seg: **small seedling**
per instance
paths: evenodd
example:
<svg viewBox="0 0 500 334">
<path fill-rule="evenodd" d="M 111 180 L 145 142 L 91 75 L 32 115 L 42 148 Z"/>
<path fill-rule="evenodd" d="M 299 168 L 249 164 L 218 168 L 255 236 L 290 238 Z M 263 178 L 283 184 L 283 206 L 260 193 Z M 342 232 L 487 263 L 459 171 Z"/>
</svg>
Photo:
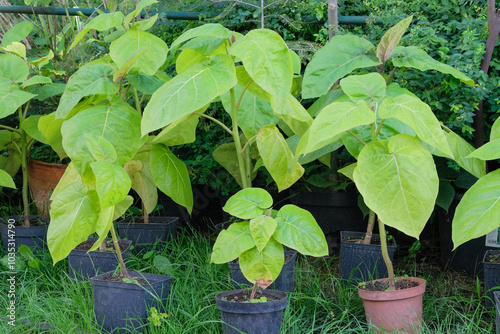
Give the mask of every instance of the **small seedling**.
<svg viewBox="0 0 500 334">
<path fill-rule="evenodd" d="M 165 313 L 158 313 L 157 309 L 155 307 L 151 307 L 150 309 L 151 313 L 151 316 L 146 319 L 151 322 L 152 322 L 155 327 L 159 327 L 161 324 L 161 319 L 165 319 L 169 316 Z"/>
</svg>

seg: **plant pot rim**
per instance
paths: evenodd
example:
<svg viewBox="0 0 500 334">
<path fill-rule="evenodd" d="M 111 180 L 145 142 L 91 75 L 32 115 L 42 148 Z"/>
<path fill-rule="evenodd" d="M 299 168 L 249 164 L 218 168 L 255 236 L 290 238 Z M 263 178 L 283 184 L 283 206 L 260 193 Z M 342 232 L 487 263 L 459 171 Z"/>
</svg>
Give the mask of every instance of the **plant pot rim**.
<svg viewBox="0 0 500 334">
<path fill-rule="evenodd" d="M 94 253 L 103 254 L 116 254 L 116 251 L 114 247 L 113 250 L 109 252 L 101 252 L 97 250 L 91 251 L 93 252 L 88 252 L 88 250 L 79 250 L 75 248 L 69 252 L 73 255 L 82 254 Z M 130 240 L 118 240 L 118 244 L 127 245 L 127 246 L 122 252 L 121 250 L 122 253 L 127 251 L 130 250 L 131 244 L 132 246 L 132 241 Z M 95 244 L 95 242 L 100 239 L 93 237 L 89 237 L 88 239 L 82 242 L 83 243 L 89 241 L 93 241 Z M 104 239 L 107 241 L 111 241 L 113 239 L 109 238 Z"/>
<path fill-rule="evenodd" d="M 28 157 L 28 164 L 36 164 L 41 165 L 46 167 L 55 168 L 66 169 L 68 165 L 69 164 L 61 163 L 51 163 L 40 160 L 30 157 Z"/>
<path fill-rule="evenodd" d="M 45 224 L 41 225 L 35 225 L 27 227 L 24 224 L 24 215 L 14 215 L 12 216 L 0 217 L 0 224 L 3 225 L 9 225 L 8 221 L 11 219 L 15 220 L 16 223 L 20 223 L 23 222 L 20 226 L 16 226 L 15 228 L 48 228 L 48 226 L 50 222 L 50 218 L 38 215 L 29 215 L 30 220 L 37 219 Z"/>
<path fill-rule="evenodd" d="M 262 292 L 264 295 L 270 295 L 278 298 L 278 300 L 273 300 L 273 301 L 254 303 L 226 301 L 221 298 L 246 291 L 251 291 L 251 289 L 237 289 L 235 290 L 230 290 L 221 292 L 216 294 L 216 305 L 218 309 L 224 312 L 235 313 L 253 314 L 268 313 L 282 310 L 286 307 L 288 300 L 288 294 L 285 292 L 277 290 L 273 290 L 263 289 Z"/>
<path fill-rule="evenodd" d="M 180 217 L 162 216 L 150 216 L 149 218 L 150 222 L 149 223 L 139 222 L 133 221 L 136 219 L 141 219 L 144 217 L 140 216 L 134 216 L 132 217 L 128 217 L 121 220 L 117 222 L 117 224 L 122 225 L 166 225 L 174 223 L 178 221 Z M 155 219 L 155 222 L 151 221 Z"/>
<path fill-rule="evenodd" d="M 156 274 L 139 272 L 138 271 L 128 270 L 128 273 L 132 276 L 136 275 L 135 278 L 142 278 L 146 280 L 149 284 L 143 285 L 132 283 L 116 281 L 111 281 L 104 279 L 104 278 L 114 274 L 116 271 L 109 271 L 90 278 L 92 285 L 99 285 L 103 284 L 115 287 L 120 286 L 126 289 L 131 290 L 139 290 L 150 289 L 152 285 L 159 282 L 168 281 L 172 281 L 173 277 L 165 275 Z"/>
<path fill-rule="evenodd" d="M 397 300 L 411 298 L 416 296 L 421 295 L 425 292 L 426 288 L 426 280 L 422 278 L 414 277 L 396 277 L 396 279 L 409 279 L 413 281 L 418 283 L 418 286 L 406 289 L 391 291 L 369 291 L 361 289 L 358 284 L 358 291 L 359 297 L 365 300 L 376 301 L 380 301 Z M 367 282 L 386 281 L 389 279 L 387 278 L 383 278 L 381 279 L 373 280 Z"/>
</svg>

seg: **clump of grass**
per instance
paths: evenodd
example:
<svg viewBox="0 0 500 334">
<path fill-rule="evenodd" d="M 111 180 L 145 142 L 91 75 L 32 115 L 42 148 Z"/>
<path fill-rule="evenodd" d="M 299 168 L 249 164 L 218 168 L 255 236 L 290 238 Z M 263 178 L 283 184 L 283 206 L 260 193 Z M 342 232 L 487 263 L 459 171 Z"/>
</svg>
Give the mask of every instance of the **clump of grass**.
<svg viewBox="0 0 500 334">
<path fill-rule="evenodd" d="M 181 227 L 176 238 L 159 251 L 145 255 L 131 255 L 128 265 L 131 270 L 161 274 L 166 271 L 173 279 L 168 300 L 161 311 L 166 317 L 161 316 L 157 327 L 151 320 L 146 325 L 150 333 L 222 333 L 220 314 L 215 305 L 215 294 L 233 289 L 228 266 L 209 264 L 211 250 L 214 240 L 213 236 Z M 102 329 L 94 322 L 92 288 L 89 281 L 75 281 L 67 275 L 67 261 L 61 261 L 54 267 L 49 255 L 46 251 L 40 258 L 40 271 L 29 267 L 16 274 L 16 325 L 13 329 L 4 320 L 0 321 L 0 333 L 100 333 Z M 315 258 L 299 255 L 297 259 L 295 292 L 289 294 L 289 305 L 284 311 L 281 333 L 315 334 L 320 333 L 369 333 L 361 300 L 358 296 L 356 287 L 338 279 L 338 256 Z M 432 261 L 413 260 L 395 263 L 398 273 L 422 277 L 427 280 L 427 290 L 424 296 L 424 333 L 494 333 L 494 311 L 486 310 L 483 300 L 483 282 L 462 275 L 450 269 L 443 270 Z M 161 257 L 168 259 L 169 265 L 160 268 L 155 265 Z M 0 305 L 7 305 L 9 300 L 4 292 L 0 297 Z M 7 291 L 8 285 L 4 278 L 0 283 L 0 291 Z M 6 254 L 2 248 L 0 258 Z"/>
</svg>

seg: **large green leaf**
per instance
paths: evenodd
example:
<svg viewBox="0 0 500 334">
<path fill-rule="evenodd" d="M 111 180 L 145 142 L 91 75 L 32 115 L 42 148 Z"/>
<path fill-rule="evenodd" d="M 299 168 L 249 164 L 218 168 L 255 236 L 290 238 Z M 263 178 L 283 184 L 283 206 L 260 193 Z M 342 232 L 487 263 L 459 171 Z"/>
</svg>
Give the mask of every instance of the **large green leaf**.
<svg viewBox="0 0 500 334">
<path fill-rule="evenodd" d="M 30 86 L 34 85 L 43 84 L 48 84 L 52 83 L 52 80 L 49 78 L 44 76 L 38 75 L 36 75 L 29 78 L 22 83 L 20 87 L 23 89 Z"/>
<path fill-rule="evenodd" d="M 51 206 L 51 222 L 48 229 L 47 236 L 48 247 L 52 257 L 54 264 L 63 259 L 79 244 L 85 241 L 96 229 L 96 224 L 99 213 L 99 200 L 96 191 L 90 190 L 82 183 L 73 183 L 66 187 L 54 197 Z"/>
<path fill-rule="evenodd" d="M 142 133 L 145 134 L 165 126 L 209 104 L 212 100 L 226 92 L 236 84 L 236 76 L 233 62 L 230 57 L 223 55 L 216 55 L 205 62 L 199 63 L 167 82 L 152 95 L 151 99 L 145 108 L 142 123 Z"/>
<path fill-rule="evenodd" d="M 20 89 L 14 85 L 13 85 L 7 89 L 0 90 L 0 119 L 5 117 L 15 112 L 20 107 L 33 98 L 35 95 L 24 91 Z"/>
<path fill-rule="evenodd" d="M 140 69 L 140 71 L 147 75 L 153 75 L 162 66 L 166 59 L 168 51 L 168 46 L 163 40 L 150 33 L 136 29 L 129 29 L 126 33 L 116 40 L 111 43 L 110 48 L 110 55 L 114 62 L 121 68 L 134 54 L 140 50 L 144 50 L 144 51 L 135 62 L 132 66 Z"/>
<path fill-rule="evenodd" d="M 248 87 L 247 90 L 254 95 L 262 99 L 267 101 L 271 101 L 271 95 L 254 82 L 253 80 L 247 72 L 244 66 L 240 65 L 241 66 L 236 66 L 236 73 L 238 84 L 243 87 Z"/>
<path fill-rule="evenodd" d="M 276 240 L 286 246 L 296 250 L 302 254 L 314 256 L 324 256 L 328 255 L 328 248 L 325 236 L 323 232 L 310 212 L 294 205 L 284 205 L 279 211 L 276 218 L 278 224 L 273 236 Z"/>
<path fill-rule="evenodd" d="M 75 107 L 82 97 L 95 94 L 103 94 L 112 95 L 118 93 L 119 87 L 113 80 L 114 69 L 109 64 L 95 64 L 93 65 L 84 65 L 76 72 L 69 79 L 65 90 L 60 99 L 58 107 L 56 111 L 56 118 L 66 118 L 69 112 Z"/>
<path fill-rule="evenodd" d="M 458 165 L 476 177 L 479 178 L 486 174 L 486 163 L 478 158 L 473 158 L 469 155 L 474 151 L 474 147 L 466 141 L 461 137 L 452 131 L 448 129 L 444 133 L 454 158 Z"/>
<path fill-rule="evenodd" d="M 242 273 L 249 282 L 256 283 L 262 288 L 267 288 L 278 276 L 282 269 L 284 262 L 284 253 L 283 246 L 278 242 L 271 238 L 263 250 L 260 252 L 256 246 L 242 253 L 239 259 L 239 263 Z"/>
<path fill-rule="evenodd" d="M 171 46 L 171 49 L 184 42 L 196 37 L 201 36 L 209 36 L 215 39 L 226 39 L 231 37 L 231 32 L 226 28 L 219 24 L 204 24 L 204 25 L 191 29 L 185 32 L 175 40 Z"/>
<path fill-rule="evenodd" d="M 497 140 L 495 139 L 500 139 L 500 120 L 498 117 L 497 119 L 493 124 L 491 130 L 490 137 L 490 141 Z"/>
<path fill-rule="evenodd" d="M 256 83 L 265 90 L 272 95 L 284 96 L 285 94 L 289 93 L 292 86 L 293 70 L 291 57 L 288 49 L 284 41 L 276 32 L 265 29 L 258 29 L 251 31 L 244 37 L 237 40 L 231 47 L 229 51 L 233 55 L 241 59 L 247 72 Z"/>
<path fill-rule="evenodd" d="M 356 104 L 349 102 L 334 102 L 324 108 L 318 115 L 310 127 L 308 136 L 304 136 L 299 143 L 297 149 L 297 154 L 305 154 L 315 151 L 332 142 L 331 139 L 344 132 L 359 126 L 373 123 L 376 118 L 375 114 L 362 100 Z"/>
<path fill-rule="evenodd" d="M 187 49 L 194 50 L 200 53 L 205 55 L 212 54 L 218 50 L 225 49 L 226 44 L 228 40 L 224 38 L 215 38 L 212 36 L 198 36 L 186 42 L 180 49 Z M 226 54 L 226 52 L 223 53 Z M 220 53 L 222 52 L 217 52 Z"/>
<path fill-rule="evenodd" d="M 239 257 L 241 253 L 255 246 L 255 244 L 252 238 L 249 226 L 249 222 L 243 222 L 239 223 L 232 223 L 227 229 L 220 232 L 213 247 L 213 251 L 211 255 L 211 263 L 222 264 L 232 261 Z"/>
<path fill-rule="evenodd" d="M 390 57 L 397 45 L 398 45 L 401 38 L 407 29 L 412 20 L 413 16 L 410 16 L 400 21 L 386 32 L 380 41 L 377 47 L 377 55 L 381 63 L 384 64 Z"/>
<path fill-rule="evenodd" d="M 130 196 L 127 196 L 124 200 L 114 206 L 113 220 L 115 220 L 123 216 L 127 211 L 129 207 L 133 204 L 134 200 L 134 198 Z"/>
<path fill-rule="evenodd" d="M 0 187 L 3 187 L 16 188 L 15 184 L 11 176 L 5 171 L 0 169 Z"/>
<path fill-rule="evenodd" d="M 485 144 L 471 153 L 471 154 L 466 157 L 468 158 L 475 158 L 485 160 L 494 160 L 500 158 L 500 139 L 495 139 Z"/>
<path fill-rule="evenodd" d="M 21 124 L 21 128 L 25 131 L 28 136 L 40 142 L 44 142 L 44 138 L 41 132 L 39 131 L 38 126 L 39 121 L 41 117 L 41 115 L 34 115 L 27 117 Z"/>
<path fill-rule="evenodd" d="M 66 84 L 62 83 L 52 83 L 50 84 L 46 84 L 42 86 L 28 86 L 27 91 L 31 93 L 37 95 L 33 98 L 40 101 L 44 101 L 48 98 L 62 94 L 65 90 Z"/>
<path fill-rule="evenodd" d="M 75 47 L 82 38 L 92 29 L 99 31 L 105 31 L 115 27 L 119 27 L 122 24 L 124 17 L 123 13 L 119 11 L 115 12 L 101 14 L 89 21 L 89 23 L 85 25 L 81 31 L 76 35 L 71 45 L 70 46 L 70 50 Z"/>
<path fill-rule="evenodd" d="M 127 173 L 118 162 L 102 161 L 95 161 L 90 164 L 91 167 L 96 179 L 96 190 L 99 197 L 101 209 L 104 209 L 115 205 L 124 200 L 131 189 L 131 180 Z"/>
<path fill-rule="evenodd" d="M 246 138 L 250 138 L 257 134 L 262 127 L 272 124 L 276 124 L 279 120 L 279 118 L 273 114 L 273 110 L 269 102 L 254 95 L 247 91 L 243 96 L 237 112 L 237 117 L 238 125 L 242 130 Z M 229 113 L 231 109 L 230 92 L 222 95 L 221 100 L 226 111 Z M 240 96 L 243 90 L 243 86 L 237 85 L 234 90 L 236 97 Z"/>
<path fill-rule="evenodd" d="M 384 224 L 391 226 L 410 236 L 418 238 L 433 210 L 438 191 L 439 182 L 434 161 L 431 154 L 423 148 L 417 139 L 408 135 L 400 134 L 392 137 L 389 141 L 383 140 L 366 145 L 358 157 L 358 164 L 354 172 L 355 183 L 367 206 L 375 212 Z"/>
<path fill-rule="evenodd" d="M 117 160 L 121 164 L 131 160 L 147 139 L 146 137 L 141 138 L 140 133 L 140 114 L 126 103 L 117 98 L 110 103 L 105 101 L 95 106 L 85 109 L 63 123 L 61 130 L 64 148 L 69 157 L 74 161 L 79 171 L 83 173 L 86 167 L 92 158 L 88 149 L 85 144 L 84 135 L 89 134 L 99 136 L 105 139 L 112 144 L 116 151 L 117 155 Z"/>
<path fill-rule="evenodd" d="M 393 117 L 411 126 L 415 131 L 418 137 L 425 142 L 434 147 L 451 158 L 452 156 L 448 143 L 441 128 L 440 122 L 427 104 L 423 102 L 418 98 L 404 94 L 400 94 L 392 98 L 386 98 L 381 104 L 378 110 L 378 115 L 382 118 L 388 118 Z"/>
<path fill-rule="evenodd" d="M 229 198 L 223 208 L 223 210 L 236 217 L 243 219 L 251 219 L 264 214 L 266 210 L 272 206 L 273 200 L 270 194 L 266 190 L 259 188 L 246 188 L 241 190 Z"/>
<path fill-rule="evenodd" d="M 193 65 L 207 58 L 207 55 L 204 54 L 198 51 L 190 49 L 184 49 L 179 55 L 176 60 L 176 72 L 179 74 L 183 73 Z"/>
<path fill-rule="evenodd" d="M 199 122 L 200 115 L 190 114 L 170 124 L 166 127 L 153 139 L 152 143 L 159 143 L 163 144 L 168 147 L 173 146 L 186 144 L 194 142 L 196 139 L 196 129 Z M 209 105 L 207 105 L 197 112 L 203 113 L 207 109 Z"/>
<path fill-rule="evenodd" d="M 380 63 L 376 56 L 369 52 L 375 47 L 368 40 L 352 35 L 340 35 L 334 37 L 321 49 L 316 52 L 313 58 L 306 68 L 304 75 L 302 96 L 305 98 L 319 97 L 327 93 L 330 88 L 335 82 L 356 69 L 370 67 L 379 65 Z"/>
<path fill-rule="evenodd" d="M 10 81 L 18 83 L 26 80 L 29 74 L 29 68 L 26 62 L 19 57 L 11 54 L 0 54 L 0 79 L 6 79 Z"/>
<path fill-rule="evenodd" d="M 154 181 L 154 178 L 150 168 L 150 163 L 151 151 L 145 151 L 137 154 L 134 159 L 126 163 L 124 167 L 132 181 L 132 188 L 139 196 L 147 214 L 150 214 L 155 209 L 158 199 L 157 187 Z"/>
<path fill-rule="evenodd" d="M 289 165 L 289 161 L 294 161 L 294 156 L 287 144 L 285 139 L 275 125 L 264 127 L 259 133 L 257 137 L 257 144 L 260 155 L 266 168 L 271 175 L 273 179 L 277 184 L 279 192 L 292 186 L 303 174 L 305 169 L 297 162 L 293 162 Z"/>
<path fill-rule="evenodd" d="M 236 147 L 233 141 L 229 143 L 226 143 L 219 146 L 212 152 L 212 156 L 214 160 L 227 170 L 236 181 L 240 187 L 243 187 L 240 171 L 238 165 L 238 160 L 236 151 Z"/>
<path fill-rule="evenodd" d="M 250 229 L 253 239 L 258 250 L 262 251 L 267 244 L 269 240 L 272 236 L 276 228 L 277 224 L 276 220 L 269 216 L 262 215 L 254 218 L 250 220 Z"/>
<path fill-rule="evenodd" d="M 30 34 L 33 29 L 33 22 L 28 20 L 26 21 L 22 21 L 11 27 L 3 36 L 1 42 L 1 47 L 6 47 L 15 42 L 20 42 Z"/>
<path fill-rule="evenodd" d="M 373 103 L 379 102 L 385 97 L 386 91 L 386 83 L 384 77 L 377 73 L 369 73 L 371 74 L 359 75 L 352 75 L 340 80 L 340 85 L 344 93 L 349 96 L 352 101 L 356 103 L 361 100 L 370 105 Z"/>
<path fill-rule="evenodd" d="M 292 130 L 296 135 L 302 136 L 312 123 L 312 118 L 302 105 L 292 94 L 287 94 L 283 96 L 271 95 L 271 103 L 274 113 L 282 119 Z"/>
<path fill-rule="evenodd" d="M 107 208 L 100 211 L 96 225 L 96 232 L 99 236 L 98 240 L 96 240 L 92 246 L 87 252 L 96 251 L 106 238 L 112 226 L 113 222 L 114 211 L 115 207 L 112 206 Z"/>
<path fill-rule="evenodd" d="M 82 179 L 76 168 L 74 163 L 70 162 L 60 180 L 52 193 L 50 197 L 50 200 L 54 200 L 55 197 L 66 188 L 70 185 L 74 184 L 75 183 L 82 183 Z"/>
<path fill-rule="evenodd" d="M 117 155 L 116 151 L 111 143 L 104 138 L 93 134 L 84 134 L 83 138 L 88 149 L 94 160 L 98 161 L 102 161 L 106 160 L 114 163 L 117 159 Z"/>
<path fill-rule="evenodd" d="M 133 68 L 127 73 L 126 77 L 129 82 L 132 86 L 134 88 L 143 93 L 148 95 L 152 95 L 156 90 L 162 86 L 166 82 L 155 76 L 146 75 L 141 73 L 139 73 L 139 69 Z"/>
<path fill-rule="evenodd" d="M 178 204 L 184 206 L 191 214 L 193 207 L 193 194 L 188 171 L 186 165 L 180 160 L 165 146 L 161 144 L 153 145 L 151 156 L 150 167 L 156 186 L 163 192 Z"/>
<path fill-rule="evenodd" d="M 141 11 L 145 8 L 154 4 L 158 3 L 158 1 L 156 0 L 142 0 L 137 3 L 137 4 L 136 8 L 132 11 L 129 13 L 127 15 L 124 19 L 124 25 L 129 25 L 135 17 L 136 17 L 141 14 Z"/>
<path fill-rule="evenodd" d="M 402 47 L 401 46 L 396 48 L 391 57 L 392 63 L 397 67 L 409 67 L 418 69 L 422 71 L 435 70 L 442 73 L 449 74 L 460 80 L 470 86 L 474 86 L 474 81 L 455 68 L 435 60 L 420 48 L 414 46 Z"/>
<path fill-rule="evenodd" d="M 456 209 L 452 225 L 452 237 L 454 248 L 470 240 L 484 235 L 499 227 L 500 225 L 498 218 L 500 214 L 500 170 L 495 170 L 478 180 L 464 195 Z"/>
</svg>

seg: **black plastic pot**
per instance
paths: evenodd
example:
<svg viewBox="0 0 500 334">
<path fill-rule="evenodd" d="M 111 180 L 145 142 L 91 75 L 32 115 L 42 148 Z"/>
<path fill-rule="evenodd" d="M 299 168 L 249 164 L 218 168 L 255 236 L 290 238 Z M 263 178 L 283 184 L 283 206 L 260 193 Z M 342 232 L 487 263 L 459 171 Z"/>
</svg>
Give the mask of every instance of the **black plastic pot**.
<svg viewBox="0 0 500 334">
<path fill-rule="evenodd" d="M 143 219 L 138 217 L 136 218 L 128 218 L 118 222 L 119 235 L 121 239 L 131 240 L 133 242 L 136 252 L 140 252 L 153 247 L 151 246 L 156 245 L 156 249 L 159 249 L 164 246 L 166 242 L 171 240 L 175 237 L 178 219 L 178 217 L 149 217 L 149 224 L 139 223 L 135 223 L 134 219 Z"/>
<path fill-rule="evenodd" d="M 498 291 L 496 291 L 493 293 L 494 297 L 496 312 L 495 311 L 496 317 L 496 334 L 500 334 L 500 292 Z"/>
<path fill-rule="evenodd" d="M 353 242 L 345 241 L 351 239 L 363 239 L 366 232 L 359 232 L 341 231 L 340 263 L 339 276 L 344 279 L 356 284 L 361 282 L 388 277 L 387 269 L 383 259 L 380 244 L 371 244 L 367 245 Z M 391 262 L 397 247 L 394 238 L 388 242 L 388 250 Z M 372 238 L 372 242 L 379 242 L 381 237 L 377 234 L 373 234 Z"/>
<path fill-rule="evenodd" d="M 339 252 L 340 246 L 340 231 L 344 230 L 357 231 L 361 232 L 366 230 L 366 221 L 363 217 L 363 214 L 358 204 L 358 200 L 359 194 L 351 192 L 338 193 L 302 192 L 294 193 L 290 192 L 292 196 L 290 200 L 293 204 L 309 211 L 314 217 L 323 231 L 327 239 L 330 254 Z"/>
<path fill-rule="evenodd" d="M 94 311 L 98 324 L 103 326 L 103 329 L 112 333 L 123 333 L 132 332 L 144 325 L 150 307 L 156 307 L 160 313 L 163 311 L 163 305 L 166 303 L 169 292 L 172 277 L 146 273 L 140 273 L 133 271 L 128 271 L 132 278 L 143 278 L 149 283 L 145 285 L 106 280 L 105 278 L 112 276 L 114 272 L 110 272 L 91 278 L 91 282 L 93 287 Z"/>
<path fill-rule="evenodd" d="M 484 253 L 483 261 L 484 271 L 484 277 L 486 297 L 487 297 L 485 302 L 487 309 L 491 309 L 493 306 L 493 295 L 494 291 L 500 291 L 500 263 L 495 263 L 487 261 L 488 257 L 492 255 L 496 255 L 500 256 L 500 250 L 489 250 Z"/>
<path fill-rule="evenodd" d="M 115 252 L 102 252 L 96 251 L 88 252 L 84 250 L 78 250 L 74 249 L 69 253 L 68 260 L 69 276 L 72 278 L 80 278 L 87 279 L 103 273 L 116 270 L 119 264 L 117 256 Z M 127 245 L 126 249 L 122 252 L 122 256 L 125 262 L 128 260 L 130 248 L 132 241 L 128 240 L 120 240 L 119 245 Z M 94 242 L 98 240 L 97 238 L 89 238 L 88 241 Z M 112 239 L 106 239 L 107 242 Z"/>
<path fill-rule="evenodd" d="M 277 278 L 268 288 L 286 292 L 293 292 L 295 287 L 295 267 L 297 255 L 297 251 L 285 251 L 285 256 L 292 255 L 292 257 L 286 262 L 284 264 L 281 272 Z M 230 262 L 229 265 L 233 282 L 234 289 L 239 289 L 245 287 L 249 287 L 253 286 L 243 275 L 240 268 L 239 263 L 234 263 Z"/>
<path fill-rule="evenodd" d="M 48 225 L 34 226 L 29 227 L 19 226 L 9 229 L 8 221 L 23 222 L 25 217 L 21 216 L 0 217 L 0 231 L 2 238 L 2 245 L 8 250 L 14 247 L 16 252 L 22 244 L 30 248 L 34 252 L 42 252 L 46 247 L 46 240 Z M 44 217 L 32 215 L 29 220 L 33 220 L 37 219 L 47 224 L 49 223 L 49 219 Z"/>
<path fill-rule="evenodd" d="M 263 290 L 263 296 L 273 296 L 279 299 L 274 301 L 253 303 L 228 301 L 232 295 L 249 290 L 243 289 L 223 292 L 216 295 L 216 303 L 217 307 L 221 312 L 221 316 L 223 323 L 223 332 L 226 334 L 238 334 L 242 332 L 249 334 L 279 334 L 282 322 L 283 309 L 287 306 L 287 293 L 275 290 Z"/>
</svg>

